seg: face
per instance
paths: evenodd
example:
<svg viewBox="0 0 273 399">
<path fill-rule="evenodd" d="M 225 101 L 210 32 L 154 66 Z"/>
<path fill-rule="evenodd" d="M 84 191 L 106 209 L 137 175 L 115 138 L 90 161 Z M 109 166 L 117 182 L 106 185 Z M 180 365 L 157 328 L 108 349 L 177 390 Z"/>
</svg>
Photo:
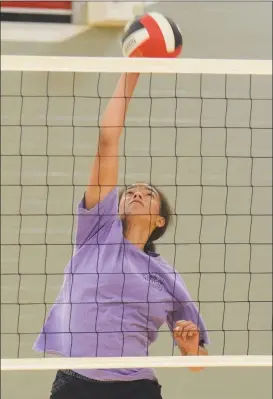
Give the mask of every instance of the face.
<svg viewBox="0 0 273 399">
<path fill-rule="evenodd" d="M 164 218 L 160 216 L 160 209 L 161 201 L 160 197 L 158 193 L 153 187 L 146 184 L 137 184 L 129 187 L 123 194 L 120 201 L 119 210 L 121 217 L 138 216 L 140 220 L 144 221 L 148 221 L 153 227 L 162 227 L 164 224 Z"/>
</svg>

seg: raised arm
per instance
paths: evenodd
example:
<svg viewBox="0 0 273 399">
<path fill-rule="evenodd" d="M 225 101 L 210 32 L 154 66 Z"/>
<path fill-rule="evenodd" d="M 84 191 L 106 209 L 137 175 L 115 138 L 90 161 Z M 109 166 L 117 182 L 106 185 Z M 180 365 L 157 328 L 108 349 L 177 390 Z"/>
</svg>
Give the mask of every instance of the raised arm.
<svg viewBox="0 0 273 399">
<path fill-rule="evenodd" d="M 107 106 L 101 122 L 100 131 L 97 154 L 92 168 L 85 196 L 85 205 L 86 209 L 92 209 L 98 202 L 102 201 L 117 184 L 118 176 L 118 159 L 119 139 L 122 133 L 128 106 L 139 77 L 138 73 L 131 73 L 121 75 L 113 95 Z"/>
</svg>

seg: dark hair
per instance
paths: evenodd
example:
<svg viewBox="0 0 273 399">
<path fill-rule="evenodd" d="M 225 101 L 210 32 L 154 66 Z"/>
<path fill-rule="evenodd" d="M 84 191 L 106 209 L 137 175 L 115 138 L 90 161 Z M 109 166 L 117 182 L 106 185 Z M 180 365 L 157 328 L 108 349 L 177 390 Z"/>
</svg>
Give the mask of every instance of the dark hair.
<svg viewBox="0 0 273 399">
<path fill-rule="evenodd" d="M 168 201 L 166 197 L 160 190 L 153 186 L 157 192 L 159 196 L 160 200 L 160 206 L 159 215 L 165 219 L 165 224 L 161 227 L 156 227 L 150 236 L 144 247 L 144 251 L 147 255 L 150 252 L 155 252 L 156 248 L 154 242 L 163 236 L 172 220 L 172 211 Z M 120 194 L 119 200 L 122 196 L 124 192 L 124 189 Z"/>
</svg>

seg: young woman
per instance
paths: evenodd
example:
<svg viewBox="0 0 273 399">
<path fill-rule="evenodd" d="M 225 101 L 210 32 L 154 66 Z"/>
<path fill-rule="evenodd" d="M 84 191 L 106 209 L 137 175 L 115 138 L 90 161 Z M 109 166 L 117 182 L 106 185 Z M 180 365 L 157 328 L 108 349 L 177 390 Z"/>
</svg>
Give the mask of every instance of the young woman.
<svg viewBox="0 0 273 399">
<path fill-rule="evenodd" d="M 118 175 L 118 148 L 127 109 L 139 76 L 138 74 L 123 74 L 120 79 L 113 96 L 106 109 L 101 125 L 97 154 L 84 197 L 78 208 L 78 223 L 75 252 L 65 270 L 64 281 L 58 297 L 34 346 L 35 350 L 70 357 L 102 357 L 147 356 L 149 345 L 156 340 L 158 330 L 166 320 L 182 355 L 207 355 L 204 345 L 209 342 L 203 321 L 191 299 L 182 279 L 169 264 L 156 254 L 153 242 L 163 235 L 169 224 L 171 211 L 166 199 L 159 190 L 148 184 L 138 183 L 131 186 L 120 195 L 116 187 Z M 70 370 L 58 371 L 51 393 L 51 399 L 161 399 L 161 388 L 152 369 L 138 369 Z"/>
</svg>

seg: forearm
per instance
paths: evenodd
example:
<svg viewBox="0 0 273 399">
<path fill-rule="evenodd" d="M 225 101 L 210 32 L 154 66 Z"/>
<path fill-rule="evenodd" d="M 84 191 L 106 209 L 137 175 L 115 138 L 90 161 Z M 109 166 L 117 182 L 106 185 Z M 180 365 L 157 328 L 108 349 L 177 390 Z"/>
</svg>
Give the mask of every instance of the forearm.
<svg viewBox="0 0 273 399">
<path fill-rule="evenodd" d="M 118 82 L 115 90 L 111 99 L 110 99 L 105 111 L 101 122 L 100 141 L 99 143 L 105 145 L 111 145 L 117 143 L 120 137 L 123 130 L 124 124 L 129 103 L 132 96 L 137 83 L 139 77 L 138 73 L 122 74 Z"/>
<path fill-rule="evenodd" d="M 204 348 L 199 346 L 198 350 L 199 351 L 195 353 L 187 352 L 181 347 L 179 347 L 180 351 L 182 356 L 206 356 L 208 355 L 208 351 Z M 188 369 L 192 370 L 190 371 L 196 372 L 200 371 L 204 369 L 204 367 L 193 367 Z"/>
</svg>

